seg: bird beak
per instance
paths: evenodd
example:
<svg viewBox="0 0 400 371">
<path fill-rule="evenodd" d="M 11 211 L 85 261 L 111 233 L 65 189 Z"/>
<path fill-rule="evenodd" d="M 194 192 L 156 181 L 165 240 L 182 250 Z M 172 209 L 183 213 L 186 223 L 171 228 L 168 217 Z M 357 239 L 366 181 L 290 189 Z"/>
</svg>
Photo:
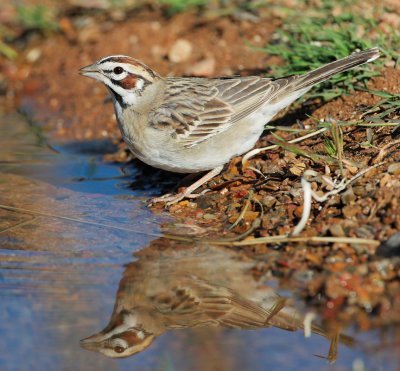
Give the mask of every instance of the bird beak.
<svg viewBox="0 0 400 371">
<path fill-rule="evenodd" d="M 85 349 L 91 351 L 98 351 L 100 346 L 102 336 L 99 334 L 95 334 L 93 335 L 88 337 L 84 339 L 80 340 L 80 346 Z"/>
<path fill-rule="evenodd" d="M 96 64 L 92 64 L 84 67 L 79 70 L 79 72 L 81 75 L 99 80 L 99 78 L 101 75 L 101 73 Z"/>
</svg>

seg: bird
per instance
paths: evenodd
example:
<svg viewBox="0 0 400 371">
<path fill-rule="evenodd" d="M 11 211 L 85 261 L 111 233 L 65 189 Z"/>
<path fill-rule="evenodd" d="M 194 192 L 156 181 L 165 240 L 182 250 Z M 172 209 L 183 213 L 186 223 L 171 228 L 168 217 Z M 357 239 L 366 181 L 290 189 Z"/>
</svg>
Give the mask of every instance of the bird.
<svg viewBox="0 0 400 371">
<path fill-rule="evenodd" d="M 194 198 L 198 196 L 194 191 L 220 173 L 225 165 L 234 157 L 242 155 L 252 149 L 262 134 L 265 126 L 274 116 L 308 91 L 315 85 L 328 79 L 338 73 L 346 71 L 362 64 L 376 60 L 381 55 L 377 47 L 353 53 L 346 57 L 324 65 L 302 75 L 296 75 L 275 79 L 260 76 L 203 78 L 197 77 L 163 77 L 142 62 L 127 55 L 113 55 L 105 57 L 88 66 L 80 68 L 80 74 L 102 82 L 111 93 L 118 125 L 127 146 L 136 157 L 150 166 L 177 173 L 196 173 L 208 171 L 205 175 L 188 187 L 181 193 L 154 198 L 151 203 L 164 202 L 169 205 L 185 198 Z"/>
<path fill-rule="evenodd" d="M 84 349 L 97 352 L 112 358 L 123 358 L 142 352 L 151 345 L 157 337 L 168 331 L 198 327 L 209 328 L 221 327 L 252 330 L 274 326 L 289 331 L 294 331 L 304 328 L 302 313 L 294 307 L 289 298 L 282 297 L 270 287 L 255 279 L 252 274 L 252 268 L 257 265 L 258 261 L 249 257 L 245 257 L 230 249 L 208 244 L 199 245 L 187 244 L 159 239 L 151 242 L 150 246 L 135 254 L 135 261 L 127 265 L 119 284 L 113 311 L 108 324 L 103 330 L 82 340 L 80 344 Z M 310 331 L 331 339 L 336 338 L 316 325 L 312 325 Z M 339 340 L 349 345 L 353 343 L 353 339 L 345 335 L 340 335 Z"/>
</svg>

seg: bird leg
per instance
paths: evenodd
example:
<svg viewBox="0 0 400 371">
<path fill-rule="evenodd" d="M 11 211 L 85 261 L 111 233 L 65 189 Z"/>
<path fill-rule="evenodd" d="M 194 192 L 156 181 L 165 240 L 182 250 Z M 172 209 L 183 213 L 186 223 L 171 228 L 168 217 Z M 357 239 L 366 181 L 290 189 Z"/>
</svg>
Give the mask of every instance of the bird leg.
<svg viewBox="0 0 400 371">
<path fill-rule="evenodd" d="M 175 203 L 180 201 L 185 198 L 196 198 L 200 196 L 208 191 L 207 189 L 200 193 L 192 193 L 198 188 L 219 174 L 222 170 L 224 166 L 218 166 L 207 173 L 198 180 L 188 187 L 182 192 L 175 195 L 167 194 L 163 196 L 154 198 L 150 200 L 150 204 L 161 202 L 165 202 L 167 207 Z"/>
</svg>

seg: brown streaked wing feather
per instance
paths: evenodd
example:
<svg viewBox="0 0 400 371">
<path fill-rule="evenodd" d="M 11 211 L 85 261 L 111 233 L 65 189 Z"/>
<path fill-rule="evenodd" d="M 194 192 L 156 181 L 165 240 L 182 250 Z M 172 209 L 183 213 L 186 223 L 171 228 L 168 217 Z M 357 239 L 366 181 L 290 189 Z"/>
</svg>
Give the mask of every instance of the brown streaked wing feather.
<svg viewBox="0 0 400 371">
<path fill-rule="evenodd" d="M 206 139 L 211 135 L 223 130 L 225 124 L 229 121 L 232 112 L 230 107 L 222 101 L 216 98 L 218 91 L 214 86 L 207 84 L 208 80 L 202 79 L 168 78 L 163 104 L 149 115 L 149 124 L 160 129 L 172 129 L 175 137 L 186 146 L 191 146 Z"/>
<path fill-rule="evenodd" d="M 169 304 L 165 303 L 161 306 L 159 300 L 157 306 L 160 311 L 165 314 L 173 314 L 182 316 L 189 315 L 193 320 L 192 326 L 200 324 L 195 322 L 213 323 L 232 328 L 258 328 L 266 325 L 266 320 L 271 313 L 257 304 L 241 296 L 230 289 L 212 284 L 193 276 L 192 277 L 181 280 L 180 284 L 173 289 L 173 295 L 169 299 Z"/>
<path fill-rule="evenodd" d="M 163 129 L 172 128 L 179 142 L 188 147 L 193 146 L 227 129 L 232 125 L 261 106 L 276 89 L 277 85 L 271 82 L 271 80 L 257 77 L 208 79 L 194 78 L 167 78 L 167 87 L 164 98 L 164 103 L 156 110 L 151 113 L 149 119 L 150 125 Z"/>
<path fill-rule="evenodd" d="M 256 76 L 252 76 L 250 77 L 237 78 L 238 82 L 232 86 L 227 86 L 225 80 L 221 79 L 217 82 L 216 86 L 219 91 L 219 94 L 223 100 L 234 107 L 234 112 L 231 118 L 231 124 L 233 125 L 243 118 L 255 111 L 272 98 L 280 88 L 279 84 L 268 78 L 263 78 Z"/>
</svg>

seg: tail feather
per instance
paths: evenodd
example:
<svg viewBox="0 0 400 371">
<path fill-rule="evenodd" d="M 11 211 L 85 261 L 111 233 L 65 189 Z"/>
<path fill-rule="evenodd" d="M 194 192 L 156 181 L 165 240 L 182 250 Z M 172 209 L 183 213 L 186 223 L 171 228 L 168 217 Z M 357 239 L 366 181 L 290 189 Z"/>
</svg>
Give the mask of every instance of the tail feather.
<svg viewBox="0 0 400 371">
<path fill-rule="evenodd" d="M 303 75 L 298 75 L 278 80 L 282 85 L 282 93 L 287 94 L 288 90 L 292 92 L 301 91 L 301 95 L 310 89 L 315 85 L 328 79 L 334 75 L 351 69 L 357 66 L 377 59 L 381 55 L 379 50 L 377 47 L 369 49 L 363 51 L 354 53 L 342 59 L 329 63 L 318 68 Z M 287 89 L 283 88 L 286 84 Z"/>
</svg>

